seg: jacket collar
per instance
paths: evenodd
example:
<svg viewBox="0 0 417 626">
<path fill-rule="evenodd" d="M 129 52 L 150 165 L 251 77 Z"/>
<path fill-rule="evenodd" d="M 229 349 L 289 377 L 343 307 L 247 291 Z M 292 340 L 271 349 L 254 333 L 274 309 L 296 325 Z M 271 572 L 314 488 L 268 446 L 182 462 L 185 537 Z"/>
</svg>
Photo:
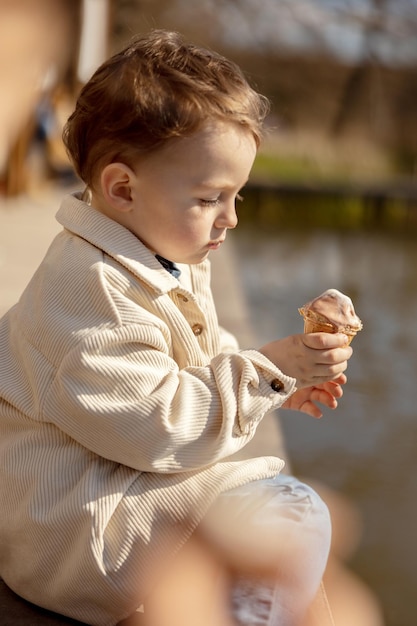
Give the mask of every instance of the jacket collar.
<svg viewBox="0 0 417 626">
<path fill-rule="evenodd" d="M 84 239 L 94 246 L 101 250 L 121 264 L 160 294 L 166 293 L 178 287 L 178 280 L 163 268 L 152 252 L 132 233 L 124 227 L 87 204 L 80 199 L 81 194 L 77 192 L 65 197 L 56 216 L 57 221 L 67 230 Z M 204 261 L 201 265 L 209 263 Z"/>
</svg>

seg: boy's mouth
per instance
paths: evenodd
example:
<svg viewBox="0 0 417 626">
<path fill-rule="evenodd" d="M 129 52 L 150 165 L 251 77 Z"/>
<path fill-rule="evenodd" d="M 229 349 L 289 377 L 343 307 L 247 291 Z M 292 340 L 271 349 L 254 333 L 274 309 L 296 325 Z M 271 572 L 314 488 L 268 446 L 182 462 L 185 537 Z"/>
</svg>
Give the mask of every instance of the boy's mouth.
<svg viewBox="0 0 417 626">
<path fill-rule="evenodd" d="M 226 239 L 223 239 L 219 240 L 213 241 L 208 244 L 209 249 L 218 249 L 225 240 Z"/>
</svg>

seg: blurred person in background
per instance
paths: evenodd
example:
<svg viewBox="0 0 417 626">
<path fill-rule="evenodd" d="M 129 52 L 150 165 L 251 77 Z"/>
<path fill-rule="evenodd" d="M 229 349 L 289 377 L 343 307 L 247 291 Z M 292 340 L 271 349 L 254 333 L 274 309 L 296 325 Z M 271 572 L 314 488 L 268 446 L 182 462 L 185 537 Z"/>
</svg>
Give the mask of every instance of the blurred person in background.
<svg viewBox="0 0 417 626">
<path fill-rule="evenodd" d="M 37 120 L 37 108 L 44 94 L 48 94 L 59 82 L 63 83 L 74 70 L 78 54 L 81 0 L 0 0 L 0 87 L 2 95 L 0 102 L 0 180 L 3 179 L 3 192 L 10 196 L 24 190 L 26 182 L 25 161 L 30 142 L 36 132 Z"/>
</svg>

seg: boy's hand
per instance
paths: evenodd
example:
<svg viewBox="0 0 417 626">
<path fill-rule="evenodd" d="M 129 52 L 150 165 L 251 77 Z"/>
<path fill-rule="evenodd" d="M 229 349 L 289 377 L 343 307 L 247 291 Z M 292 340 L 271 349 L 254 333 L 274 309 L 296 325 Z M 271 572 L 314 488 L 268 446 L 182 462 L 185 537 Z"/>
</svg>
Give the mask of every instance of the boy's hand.
<svg viewBox="0 0 417 626">
<path fill-rule="evenodd" d="M 282 406 L 282 408 L 296 410 L 303 412 L 315 418 L 322 418 L 322 412 L 317 402 L 331 409 L 337 408 L 338 404 L 337 400 L 342 397 L 343 393 L 342 385 L 346 383 L 347 379 L 345 374 L 341 374 L 337 379 L 315 386 L 298 389 Z"/>
<path fill-rule="evenodd" d="M 333 334 L 319 332 L 321 333 L 302 334 L 294 335 L 267 344 L 259 351 L 272 361 L 282 372 L 296 379 L 296 385 L 298 389 L 309 387 L 321 388 L 322 384 L 336 379 L 347 369 L 347 362 L 352 354 L 352 348 L 347 345 L 347 336 L 341 333 Z"/>
</svg>

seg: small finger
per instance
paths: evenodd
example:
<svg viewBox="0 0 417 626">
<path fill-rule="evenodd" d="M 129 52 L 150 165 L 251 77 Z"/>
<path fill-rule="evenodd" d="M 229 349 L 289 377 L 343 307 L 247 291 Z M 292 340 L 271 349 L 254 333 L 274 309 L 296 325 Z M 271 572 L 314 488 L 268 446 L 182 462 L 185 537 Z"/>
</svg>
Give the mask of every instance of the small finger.
<svg viewBox="0 0 417 626">
<path fill-rule="evenodd" d="M 332 396 L 336 398 L 340 398 L 342 397 L 344 392 L 343 391 L 342 387 L 337 383 L 332 380 L 324 384 L 324 387 L 325 391 L 332 395 Z"/>
<path fill-rule="evenodd" d="M 340 348 L 318 351 L 315 353 L 317 356 L 317 363 L 324 365 L 329 365 L 341 363 L 348 361 L 352 355 L 352 349 L 348 347 L 344 348 Z"/>
<path fill-rule="evenodd" d="M 313 402 L 309 400 L 305 402 L 304 402 L 300 409 L 303 413 L 307 414 L 316 419 L 320 419 L 321 418 L 323 414 L 320 408 Z"/>
<path fill-rule="evenodd" d="M 334 409 L 337 407 L 337 400 L 335 396 L 331 393 L 330 393 L 325 389 L 315 389 L 312 393 L 312 399 L 317 402 L 329 408 Z"/>
<path fill-rule="evenodd" d="M 331 381 L 333 384 L 344 385 L 347 383 L 347 376 L 343 373 L 336 378 Z"/>
</svg>

